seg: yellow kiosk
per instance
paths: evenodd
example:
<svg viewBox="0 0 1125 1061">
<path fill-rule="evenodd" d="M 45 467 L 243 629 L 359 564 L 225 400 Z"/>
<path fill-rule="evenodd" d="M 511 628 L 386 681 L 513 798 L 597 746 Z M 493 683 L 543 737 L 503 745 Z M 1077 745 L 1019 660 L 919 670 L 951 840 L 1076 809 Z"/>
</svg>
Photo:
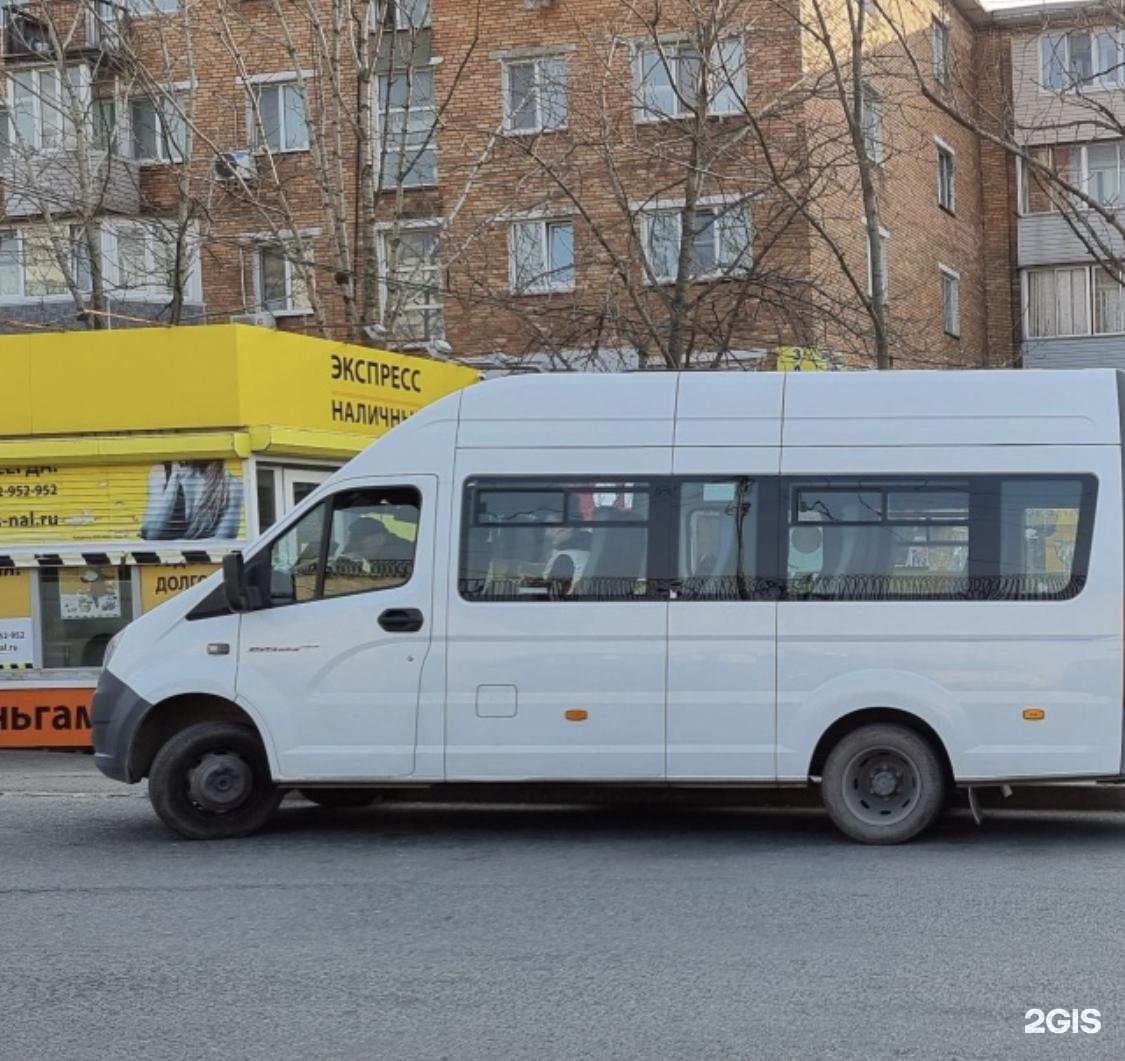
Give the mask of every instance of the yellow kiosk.
<svg viewBox="0 0 1125 1061">
<path fill-rule="evenodd" d="M 0 747 L 80 747 L 89 744 L 89 701 L 107 641 L 122 625 L 214 571 L 221 558 L 291 509 L 347 459 L 421 407 L 480 378 L 461 366 L 242 325 L 0 336 L 0 634 Z"/>
</svg>

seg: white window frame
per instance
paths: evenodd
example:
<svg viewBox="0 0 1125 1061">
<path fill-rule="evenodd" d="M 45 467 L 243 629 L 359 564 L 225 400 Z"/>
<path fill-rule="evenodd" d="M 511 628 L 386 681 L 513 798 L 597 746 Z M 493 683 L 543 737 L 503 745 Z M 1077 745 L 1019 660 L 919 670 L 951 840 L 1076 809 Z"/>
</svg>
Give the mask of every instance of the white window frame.
<svg viewBox="0 0 1125 1061">
<path fill-rule="evenodd" d="M 884 304 L 888 306 L 890 301 L 889 286 L 889 246 L 891 235 L 890 231 L 881 225 L 879 231 L 879 238 L 883 245 L 884 287 Z M 873 265 L 870 241 L 865 223 L 863 230 L 866 260 L 867 293 L 869 298 L 874 298 L 875 294 L 874 286 Z"/>
<path fill-rule="evenodd" d="M 69 290 L 58 294 L 40 295 L 27 293 L 26 243 L 29 229 L 46 228 L 45 225 L 26 224 L 13 226 L 0 225 L 0 231 L 13 234 L 18 245 L 17 258 L 19 266 L 18 277 L 19 294 L 15 295 L 0 296 L 0 305 L 21 305 L 45 303 L 56 303 L 72 301 L 72 296 Z M 78 243 L 72 231 L 78 226 L 71 225 L 71 252 L 76 257 L 78 250 Z M 77 260 L 74 256 L 70 267 L 71 273 L 78 274 Z"/>
<path fill-rule="evenodd" d="M 310 306 L 293 305 L 295 274 L 299 273 L 299 269 L 288 252 L 288 246 L 299 240 L 312 254 L 315 261 L 315 249 L 311 240 L 320 230 L 295 232 L 286 231 L 275 234 L 261 234 L 253 238 L 253 272 L 256 307 L 276 318 L 304 317 L 312 314 L 312 292 L 308 291 Z M 265 281 L 262 258 L 264 252 L 281 249 L 285 272 L 285 294 L 286 306 L 279 308 L 266 307 Z"/>
<path fill-rule="evenodd" d="M 170 300 L 173 294 L 172 288 L 166 284 L 154 283 L 126 288 L 122 270 L 118 239 L 121 234 L 141 234 L 144 239 L 145 267 L 149 277 L 154 278 L 160 274 L 158 243 L 167 230 L 154 224 L 147 224 L 137 219 L 116 219 L 103 226 L 103 270 L 106 276 L 109 298 L 120 301 L 159 302 Z M 198 227 L 193 224 L 185 237 L 185 249 L 188 257 L 187 266 L 183 279 L 183 292 L 185 301 L 192 304 L 203 303 Z"/>
<path fill-rule="evenodd" d="M 937 151 L 937 199 L 939 207 L 951 214 L 956 214 L 956 150 L 944 140 L 935 136 L 934 141 Z M 944 183 L 942 173 L 943 156 L 947 156 L 949 160 L 949 189 L 948 202 L 944 202 L 943 193 Z"/>
<path fill-rule="evenodd" d="M 634 101 L 634 120 L 636 124 L 647 124 L 678 120 L 690 116 L 691 110 L 685 108 L 675 88 L 677 76 L 675 65 L 679 61 L 678 56 L 669 55 L 669 51 L 687 47 L 698 49 L 697 43 L 693 39 L 677 36 L 656 41 L 648 40 L 634 42 L 632 66 Z M 659 52 L 663 65 L 667 67 L 672 80 L 676 109 L 674 113 L 662 113 L 648 109 L 645 100 L 644 61 L 646 53 Z M 724 88 L 730 88 L 739 102 L 746 100 L 748 88 L 747 53 L 744 32 L 736 32 L 723 37 L 714 46 L 716 52 L 725 45 L 736 43 L 740 48 L 742 60 L 733 80 L 728 78 Z M 745 112 L 740 104 L 727 109 L 720 109 L 714 106 L 713 99 L 717 94 L 715 85 L 710 85 L 712 99 L 708 99 L 707 116 L 713 117 L 734 116 Z M 721 69 L 714 56 L 707 59 L 713 70 Z"/>
<path fill-rule="evenodd" d="M 165 17 L 177 13 L 183 9 L 183 0 L 174 0 L 170 3 L 165 0 L 164 6 L 161 6 L 161 0 L 124 0 L 124 6 L 130 17 L 137 18 Z"/>
<path fill-rule="evenodd" d="M 1034 342 L 1089 337 L 1093 335 L 1093 278 L 1090 265 L 1077 264 L 1027 268 L 1022 270 L 1020 275 L 1023 330 L 1024 339 Z M 1087 327 L 1085 331 L 1060 334 L 1037 336 L 1032 336 L 1030 323 L 1031 319 L 1031 274 L 1048 272 L 1055 274 L 1064 271 L 1068 272 L 1081 271 L 1085 272 L 1086 309 Z M 1057 306 L 1057 288 L 1055 296 Z"/>
<path fill-rule="evenodd" d="M 43 74 L 59 75 L 59 69 L 55 66 L 30 66 L 9 69 L 6 73 L 6 84 L 5 119 L 8 123 L 8 138 L 9 150 L 16 149 L 19 142 L 16 134 L 15 77 L 29 75 L 34 79 L 31 101 L 34 126 L 33 142 L 19 145 L 30 151 L 45 152 L 65 150 L 79 138 L 79 131 L 70 127 L 69 94 L 59 79 L 59 118 L 60 140 L 57 144 L 44 145 L 44 98 L 40 82 Z M 69 63 L 64 68 L 67 75 L 76 70 L 79 75 L 79 92 L 83 111 L 82 125 L 88 124 L 90 120 L 92 98 L 92 88 L 89 68 L 83 63 Z"/>
<path fill-rule="evenodd" d="M 396 31 L 405 31 L 425 29 L 431 26 L 432 20 L 432 0 L 427 0 L 424 21 L 415 24 L 403 15 L 407 5 L 401 0 L 394 0 L 394 8 L 395 12 L 394 25 Z"/>
<path fill-rule="evenodd" d="M 932 71 L 935 80 L 942 88 L 949 88 L 951 80 L 951 62 L 952 28 L 949 21 L 936 15 L 932 15 L 931 26 Z M 938 44 L 939 38 L 943 42 L 939 50 Z"/>
<path fill-rule="evenodd" d="M 432 116 L 429 135 L 425 146 L 415 153 L 432 152 L 434 160 L 432 180 L 421 182 L 408 180 L 401 185 L 404 190 L 436 187 L 440 180 L 440 153 L 438 147 L 437 127 L 439 109 L 436 96 L 436 68 L 441 62 L 437 59 L 431 59 L 429 63 L 415 68 L 412 77 L 422 72 L 431 78 L 430 96 L 432 103 L 429 107 L 421 108 L 411 105 L 406 108 L 389 108 L 387 114 L 388 119 L 397 113 L 407 114 L 423 110 L 429 111 Z M 378 191 L 387 191 L 400 187 L 395 179 L 384 184 L 382 166 L 401 153 L 397 143 L 391 149 L 384 143 L 382 126 L 383 116 L 380 89 L 383 78 L 408 77 L 407 71 L 396 71 L 388 74 L 380 74 L 372 79 L 371 89 L 374 99 L 372 110 L 372 118 L 374 129 L 374 148 L 378 161 L 376 178 Z M 402 151 L 410 151 L 409 146 L 404 144 Z"/>
<path fill-rule="evenodd" d="M 729 209 L 741 206 L 746 224 L 746 249 L 742 264 L 738 266 L 721 267 L 704 273 L 693 273 L 688 277 L 691 283 L 711 282 L 745 275 L 752 271 L 754 264 L 754 229 L 750 198 L 743 196 L 714 195 L 701 197 L 697 202 L 697 210 L 714 210 L 716 214 L 725 212 L 714 208 L 725 207 Z M 681 199 L 655 199 L 647 202 L 630 204 L 632 211 L 638 216 L 643 253 L 645 260 L 645 284 L 650 285 L 662 285 L 676 282 L 676 275 L 666 276 L 656 274 L 649 256 L 652 220 L 656 215 L 671 214 L 676 215 L 682 241 L 682 213 L 685 201 Z M 712 231 L 717 242 L 720 238 L 719 227 L 713 221 Z"/>
<path fill-rule="evenodd" d="M 119 121 L 118 128 L 119 144 L 123 140 L 128 149 L 128 156 L 136 160 L 143 166 L 153 166 L 185 163 L 191 153 L 191 136 L 182 99 L 192 87 L 190 83 L 177 83 L 166 87 L 156 96 L 138 94 L 128 96 L 125 100 L 127 113 L 123 130 Z M 134 128 L 133 107 L 136 102 L 148 103 L 153 109 L 157 127 L 157 155 L 138 154 Z M 160 112 L 165 105 L 171 107 L 174 115 L 183 126 L 183 139 L 182 150 L 176 150 L 164 132 Z"/>
<path fill-rule="evenodd" d="M 1077 185 L 1087 196 L 1091 195 L 1090 182 L 1089 149 L 1096 146 L 1116 144 L 1118 157 L 1118 197 L 1116 209 L 1125 209 L 1125 138 L 1106 138 L 1079 143 L 1036 145 L 1031 147 L 1047 147 L 1052 149 L 1066 149 L 1077 153 L 1078 164 Z M 1017 215 L 1023 217 L 1041 217 L 1062 212 L 1056 207 L 1043 211 L 1029 211 L 1028 183 L 1030 167 L 1026 165 L 1022 157 L 1017 156 Z M 1085 211 L 1091 208 L 1081 201 L 1074 201 L 1070 208 L 1077 211 Z M 1101 204 L 1107 209 L 1114 208 L 1109 204 Z"/>
<path fill-rule="evenodd" d="M 566 131 L 569 126 L 570 103 L 569 94 L 569 59 L 565 53 L 545 53 L 526 57 L 512 56 L 502 60 L 502 102 L 503 126 L 505 134 L 510 136 L 535 135 L 547 132 Z M 509 75 L 513 66 L 531 64 L 534 69 L 535 111 L 536 122 L 532 128 L 516 128 L 511 125 L 512 113 L 512 95 Z M 562 62 L 564 70 L 562 99 L 565 109 L 565 120 L 559 124 L 544 125 L 545 110 L 543 103 L 543 79 L 542 66 L 549 62 Z"/>
<path fill-rule="evenodd" d="M 1045 31 L 1036 38 L 1037 81 L 1039 94 L 1053 94 L 1080 91 L 1109 91 L 1119 89 L 1125 84 L 1125 33 L 1120 28 L 1107 26 L 1103 28 L 1085 27 L 1069 30 Z M 1093 76 L 1087 81 L 1072 81 L 1070 73 L 1070 42 L 1072 37 L 1081 34 L 1089 36 L 1092 62 L 1096 62 L 1098 37 L 1111 36 L 1117 40 L 1118 61 L 1111 77 Z M 1052 87 L 1047 76 L 1047 47 L 1052 38 L 1062 38 L 1062 69 L 1063 85 Z"/>
<path fill-rule="evenodd" d="M 1089 318 L 1090 322 L 1091 335 L 1098 338 L 1125 334 L 1125 308 L 1119 310 L 1119 319 L 1122 325 L 1115 331 L 1097 331 L 1097 303 L 1096 290 L 1099 274 L 1105 274 L 1116 281 L 1120 290 L 1119 297 L 1125 303 L 1125 285 L 1120 277 L 1114 275 L 1112 271 L 1100 265 L 1093 265 L 1091 269 L 1091 274 L 1088 282 L 1091 306 Z"/>
<path fill-rule="evenodd" d="M 518 296 L 573 292 L 576 286 L 576 257 L 574 253 L 574 218 L 572 214 L 545 214 L 514 218 L 508 224 L 508 235 L 509 287 L 511 294 Z M 518 281 L 518 267 L 515 242 L 515 229 L 521 225 L 537 225 L 541 231 L 541 268 L 538 281 L 522 287 Z M 563 224 L 570 224 L 572 232 L 572 258 L 570 266 L 571 279 L 561 281 L 552 276 L 550 265 L 550 228 Z"/>
<path fill-rule="evenodd" d="M 938 269 L 941 280 L 941 310 L 943 331 L 948 336 L 959 339 L 961 335 L 961 306 L 960 291 L 961 277 L 958 271 L 939 262 Z M 946 297 L 946 284 L 948 280 L 952 294 L 951 306 Z"/>
<path fill-rule="evenodd" d="M 439 247 L 446 225 L 444 217 L 403 221 L 376 222 L 375 229 L 377 238 L 376 247 L 379 281 L 379 300 L 380 322 L 386 323 L 388 295 L 388 265 L 387 240 L 396 229 L 400 232 L 422 231 L 435 233 L 438 237 Z M 443 274 L 444 268 L 440 259 L 433 268 L 436 280 L 435 289 L 438 294 L 438 300 L 425 308 L 438 310 L 440 325 L 436 334 L 422 338 L 408 338 L 397 341 L 397 345 L 412 348 L 423 348 L 435 341 L 444 339 L 445 330 Z"/>
<path fill-rule="evenodd" d="M 250 76 L 238 79 L 247 91 L 247 125 L 251 144 L 256 152 L 273 155 L 302 153 L 310 150 L 309 126 L 311 117 L 308 94 L 308 83 L 316 75 L 314 70 L 302 70 Z M 286 137 L 284 95 L 286 88 L 295 88 L 303 103 L 305 118 L 305 141 L 300 146 L 284 147 Z M 261 140 L 264 129 L 260 127 L 259 118 L 261 107 L 260 94 L 268 90 L 278 92 L 279 132 L 282 146 L 272 147 Z M 255 106 L 254 94 L 259 97 Z"/>
<path fill-rule="evenodd" d="M 887 156 L 886 116 L 885 105 L 885 94 L 867 78 L 861 81 L 859 117 L 861 134 L 868 156 L 873 164 L 881 166 L 885 163 Z M 873 112 L 877 119 L 874 129 L 869 129 L 871 123 L 868 117 L 870 104 L 875 104 Z M 875 136 L 870 136 L 869 132 L 874 132 Z"/>
</svg>

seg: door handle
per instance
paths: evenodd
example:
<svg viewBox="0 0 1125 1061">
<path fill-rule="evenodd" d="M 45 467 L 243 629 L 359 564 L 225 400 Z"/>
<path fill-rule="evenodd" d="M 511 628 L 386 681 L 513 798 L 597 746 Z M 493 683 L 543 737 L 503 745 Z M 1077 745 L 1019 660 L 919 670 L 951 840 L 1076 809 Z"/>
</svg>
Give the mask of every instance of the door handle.
<svg viewBox="0 0 1125 1061">
<path fill-rule="evenodd" d="M 378 618 L 378 623 L 387 632 L 415 632 L 421 629 L 424 623 L 423 613 L 419 609 L 411 608 L 391 608 L 383 611 Z"/>
</svg>

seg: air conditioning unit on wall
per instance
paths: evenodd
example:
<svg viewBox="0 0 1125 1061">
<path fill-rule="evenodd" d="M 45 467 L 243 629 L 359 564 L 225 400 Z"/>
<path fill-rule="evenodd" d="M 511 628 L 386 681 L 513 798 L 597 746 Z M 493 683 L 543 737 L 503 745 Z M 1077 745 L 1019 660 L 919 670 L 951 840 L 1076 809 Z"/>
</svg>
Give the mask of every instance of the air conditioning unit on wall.
<svg viewBox="0 0 1125 1061">
<path fill-rule="evenodd" d="M 252 325 L 261 327 L 272 328 L 276 327 L 276 319 L 269 311 L 259 311 L 240 314 L 231 315 L 229 319 L 231 323 Z"/>
<path fill-rule="evenodd" d="M 256 162 L 253 152 L 249 149 L 236 149 L 220 153 L 214 161 L 213 172 L 215 179 L 221 181 L 252 180 L 256 175 Z"/>
</svg>

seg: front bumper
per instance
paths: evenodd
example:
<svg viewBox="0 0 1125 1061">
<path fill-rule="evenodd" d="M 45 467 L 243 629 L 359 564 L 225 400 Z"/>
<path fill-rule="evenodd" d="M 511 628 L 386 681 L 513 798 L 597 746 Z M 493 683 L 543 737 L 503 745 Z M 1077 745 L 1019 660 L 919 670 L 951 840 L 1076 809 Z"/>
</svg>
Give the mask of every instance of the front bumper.
<svg viewBox="0 0 1125 1061">
<path fill-rule="evenodd" d="M 107 669 L 103 669 L 92 698 L 91 717 L 95 764 L 102 773 L 112 779 L 129 783 L 137 781 L 139 777 L 130 776 L 129 756 L 138 726 L 152 705 L 138 695 L 123 681 Z"/>
</svg>

